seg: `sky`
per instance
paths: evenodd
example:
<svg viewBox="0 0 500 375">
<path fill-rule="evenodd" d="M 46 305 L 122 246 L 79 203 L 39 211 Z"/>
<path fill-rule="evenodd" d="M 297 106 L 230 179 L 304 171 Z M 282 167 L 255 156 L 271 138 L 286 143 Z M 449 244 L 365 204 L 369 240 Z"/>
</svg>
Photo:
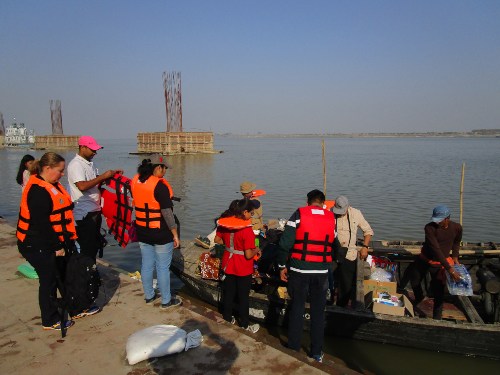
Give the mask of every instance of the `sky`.
<svg viewBox="0 0 500 375">
<path fill-rule="evenodd" d="M 15 118 L 39 134 L 51 134 L 50 100 L 61 100 L 64 134 L 87 134 L 102 138 L 134 138 L 137 132 L 166 131 L 166 118 L 162 76 L 163 71 L 178 71 L 182 77 L 183 125 L 184 131 L 212 131 L 216 133 L 330 133 L 460 131 L 500 128 L 500 0 L 422 0 L 416 1 L 382 0 L 310 1 L 278 0 L 229 1 L 205 0 L 110 1 L 100 0 L 0 0 L 0 107 L 6 126 Z"/>
</svg>

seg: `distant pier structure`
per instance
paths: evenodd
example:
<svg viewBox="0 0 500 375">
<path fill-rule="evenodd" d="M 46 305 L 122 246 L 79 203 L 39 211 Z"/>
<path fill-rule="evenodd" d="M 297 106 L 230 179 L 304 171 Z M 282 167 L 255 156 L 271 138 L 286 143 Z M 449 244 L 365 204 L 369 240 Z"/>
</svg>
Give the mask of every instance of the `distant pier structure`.
<svg viewBox="0 0 500 375">
<path fill-rule="evenodd" d="M 2 148 L 4 147 L 5 135 L 5 130 L 3 114 L 4 113 L 0 112 L 0 148 Z"/>
<path fill-rule="evenodd" d="M 64 135 L 62 121 L 61 100 L 49 100 L 52 129 L 52 135 L 37 135 L 35 138 L 35 143 L 34 148 L 43 150 L 66 149 L 74 149 L 78 148 L 78 143 L 79 135 Z"/>
<path fill-rule="evenodd" d="M 182 120 L 182 96 L 181 73 L 173 71 L 174 72 L 164 72 L 162 76 L 163 82 L 166 112 L 166 132 L 155 132 L 149 133 L 143 132 L 137 134 L 137 153 L 142 154 L 159 153 L 165 155 L 192 154 L 205 153 L 219 153 L 213 149 L 214 137 L 212 132 L 184 132 Z"/>
</svg>

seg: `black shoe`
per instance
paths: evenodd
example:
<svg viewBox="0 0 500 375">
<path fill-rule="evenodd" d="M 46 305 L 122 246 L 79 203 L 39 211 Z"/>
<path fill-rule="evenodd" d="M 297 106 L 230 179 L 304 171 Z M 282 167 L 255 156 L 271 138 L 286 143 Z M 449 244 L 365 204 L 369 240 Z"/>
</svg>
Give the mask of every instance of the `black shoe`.
<svg viewBox="0 0 500 375">
<path fill-rule="evenodd" d="M 161 304 L 160 308 L 163 309 L 167 309 L 171 307 L 178 306 L 182 304 L 182 301 L 178 298 L 174 297 L 166 304 Z"/>
<path fill-rule="evenodd" d="M 154 296 L 151 298 L 145 300 L 147 304 L 149 304 L 155 301 L 155 300 L 159 298 L 159 294 L 158 294 L 155 292 Z"/>
</svg>

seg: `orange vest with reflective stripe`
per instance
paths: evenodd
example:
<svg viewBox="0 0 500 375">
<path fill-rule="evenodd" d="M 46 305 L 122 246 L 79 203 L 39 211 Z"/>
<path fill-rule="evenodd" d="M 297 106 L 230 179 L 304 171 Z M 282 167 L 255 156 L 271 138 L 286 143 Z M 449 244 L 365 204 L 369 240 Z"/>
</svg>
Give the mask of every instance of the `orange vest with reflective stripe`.
<svg viewBox="0 0 500 375">
<path fill-rule="evenodd" d="M 161 214 L 160 203 L 154 198 L 154 191 L 158 183 L 164 183 L 169 189 L 170 194 L 174 193 L 165 179 L 154 176 L 151 176 L 143 183 L 139 181 L 139 175 L 137 174 L 132 180 L 131 189 L 134 203 L 136 219 L 136 225 L 149 228 L 160 228 Z"/>
<path fill-rule="evenodd" d="M 49 194 L 52 200 L 53 208 L 49 216 L 49 220 L 55 233 L 56 233 L 60 242 L 63 243 L 69 239 L 73 240 L 77 239 L 74 217 L 72 212 L 73 206 L 70 195 L 59 182 L 54 185 L 32 175 L 29 180 L 23 192 L 21 200 L 19 216 L 16 234 L 17 238 L 23 243 L 28 233 L 29 235 L 31 216 L 27 202 L 28 193 L 33 185 L 37 185 L 45 189 Z"/>
<path fill-rule="evenodd" d="M 302 261 L 318 263 L 332 262 L 332 253 L 335 236 L 335 231 L 336 223 L 335 218 L 332 212 L 321 207 L 313 206 L 299 207 L 300 217 L 300 225 L 296 228 L 295 242 L 291 252 L 291 258 L 297 259 Z"/>
</svg>

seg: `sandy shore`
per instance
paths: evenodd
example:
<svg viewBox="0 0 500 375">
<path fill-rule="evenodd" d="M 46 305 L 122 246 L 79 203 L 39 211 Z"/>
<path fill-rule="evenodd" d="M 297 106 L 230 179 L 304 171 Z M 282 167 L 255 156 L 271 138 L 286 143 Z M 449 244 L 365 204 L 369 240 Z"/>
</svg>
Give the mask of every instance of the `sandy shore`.
<svg viewBox="0 0 500 375">
<path fill-rule="evenodd" d="M 265 331 L 253 335 L 224 322 L 219 314 L 191 302 L 188 297 L 183 299 L 183 306 L 163 311 L 159 309 L 159 301 L 154 307 L 144 304 L 141 284 L 111 265 L 100 262 L 99 267 L 103 283 L 97 303 L 103 311 L 96 315 L 77 320 L 74 326 L 67 331 L 67 336 L 63 339 L 60 332 L 42 330 L 38 301 L 38 280 L 25 278 L 17 272 L 17 266 L 25 262 L 18 253 L 13 228 L 0 218 L 0 269 L 1 289 L 0 354 L 2 359 L 0 363 L 0 374 L 11 374 L 166 374 L 175 371 L 179 374 L 297 374 L 342 373 L 351 374 L 355 372 L 343 366 L 334 364 L 331 360 L 318 364 L 307 359 L 304 353 L 295 353 L 277 345 L 270 345 L 259 339 L 259 335 L 265 335 Z M 204 339 L 202 345 L 189 351 L 141 362 L 133 366 L 127 364 L 125 348 L 128 337 L 134 332 L 158 324 L 169 324 L 177 326 L 189 332 L 196 329 L 200 330 Z"/>
</svg>

